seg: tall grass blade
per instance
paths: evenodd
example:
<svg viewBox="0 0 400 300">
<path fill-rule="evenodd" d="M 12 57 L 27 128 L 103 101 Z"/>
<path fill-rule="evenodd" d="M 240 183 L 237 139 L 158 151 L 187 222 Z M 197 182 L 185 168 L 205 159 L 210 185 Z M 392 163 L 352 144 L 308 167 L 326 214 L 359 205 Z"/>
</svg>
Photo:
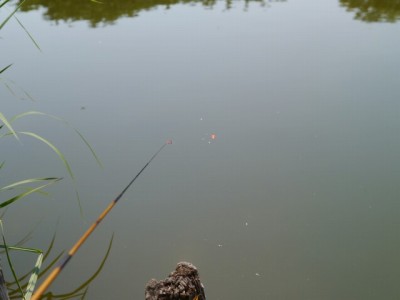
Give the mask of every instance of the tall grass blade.
<svg viewBox="0 0 400 300">
<path fill-rule="evenodd" d="M 32 95 L 31 95 L 25 90 L 12 81 L 8 79 L 2 78 L 0 78 L 1 83 L 5 86 L 10 93 L 11 94 L 15 97 L 20 99 L 21 100 L 29 100 L 33 102 L 37 102 L 36 101 Z M 14 90 L 15 87 L 22 95 L 17 95 L 17 92 L 15 91 Z M 14 88 L 11 86 L 15 86 Z"/>
<path fill-rule="evenodd" d="M 37 102 L 36 101 L 28 92 L 21 88 L 20 88 L 27 98 L 33 102 Z"/>
<path fill-rule="evenodd" d="M 78 130 L 74 128 L 74 129 L 76 132 L 80 137 L 89 149 L 90 150 L 92 154 L 99 166 L 103 168 L 103 166 L 100 160 L 96 154 L 94 150 L 88 142 L 84 137 Z"/>
<path fill-rule="evenodd" d="M 38 278 L 41 278 L 57 261 L 63 254 L 65 252 L 61 252 L 58 256 L 51 261 L 49 265 L 38 274 Z M 20 283 L 21 282 L 26 279 L 30 274 L 31 276 L 30 271 L 19 278 Z M 10 291 L 10 295 L 13 296 L 16 294 L 17 290 L 14 289 L 11 293 Z M 13 282 L 9 284 L 9 289 L 12 288 L 12 285 L 15 285 L 15 282 Z M 22 288 L 23 289 L 27 287 L 28 283 L 26 283 L 21 286 Z M 43 262 L 45 259 L 46 258 L 43 258 Z"/>
<path fill-rule="evenodd" d="M 26 300 L 30 300 L 34 290 L 38 277 L 40 268 L 42 264 L 43 258 L 43 254 L 41 253 L 38 258 L 35 265 L 34 269 L 28 283 L 28 285 L 26 289 L 25 298 Z"/>
<path fill-rule="evenodd" d="M 14 10 L 0 25 L 0 31 L 10 19 L 19 9 L 24 3 L 27 0 L 22 0 L 21 2 Z"/>
<path fill-rule="evenodd" d="M 63 119 L 53 115 L 37 111 L 29 111 L 17 115 L 11 118 L 10 121 L 11 123 L 16 120 L 23 117 L 31 115 L 37 115 L 46 116 L 52 118 L 56 120 L 64 123 L 69 127 L 73 129 L 79 136 L 88 148 L 92 154 L 96 161 L 100 167 L 103 167 L 101 161 L 95 152 L 93 148 L 83 135 L 83 134 L 79 132 L 76 128 L 74 128 L 68 124 L 68 122 Z"/>
<path fill-rule="evenodd" d="M 14 245 L 18 247 L 22 245 L 27 242 L 27 241 L 31 239 L 33 231 L 35 230 L 33 229 L 30 231 L 23 237 L 17 242 Z"/>
<path fill-rule="evenodd" d="M 45 188 L 58 181 L 62 179 L 60 178 L 48 183 L 40 186 L 23 193 L 20 194 L 9 199 L 5 201 L 0 204 L 0 208 L 6 207 L 14 202 L 23 198 L 41 189 Z"/>
<path fill-rule="evenodd" d="M 44 112 L 34 111 L 28 111 L 16 115 L 11 118 L 10 121 L 11 123 L 18 119 L 19 119 L 23 117 L 31 115 L 35 115 L 46 116 L 62 122 L 64 123 L 68 123 L 66 121 L 61 118 L 58 117 L 50 114 L 42 113 Z"/>
<path fill-rule="evenodd" d="M 32 292 L 37 281 L 37 276 L 43 261 L 43 253 L 41 250 L 32 248 L 15 247 L 15 246 L 0 245 L 0 248 L 4 248 L 6 250 L 4 251 L 13 250 L 29 252 L 39 255 L 37 259 L 28 283 L 21 285 L 22 280 L 24 280 L 29 274 L 19 278 L 13 282 L 8 284 L 9 294 L 11 299 L 12 299 L 18 296 L 25 287 L 27 289 L 25 295 L 24 295 L 22 291 L 23 296 L 26 300 L 30 300 L 31 296 L 32 296 Z M 13 288 L 13 284 L 17 286 L 17 288 Z M 3 240 L 5 241 L 4 233 L 3 235 Z"/>
<path fill-rule="evenodd" d="M 3 83 L 4 85 L 10 93 L 12 95 L 15 97 L 17 97 L 17 95 L 8 83 L 4 81 Z"/>
<path fill-rule="evenodd" d="M 54 233 L 50 243 L 48 247 L 44 252 L 45 254 L 43 260 L 46 260 L 47 258 L 54 246 L 56 237 L 56 233 Z"/>
<path fill-rule="evenodd" d="M 1 162 L 3 163 L 0 163 L 0 169 L 4 166 L 5 162 Z M 1 128 L 0 127 L 0 129 L 1 129 Z"/>
<path fill-rule="evenodd" d="M 5 249 L 7 248 L 9 250 L 24 251 L 26 252 L 38 254 L 42 253 L 42 251 L 38 249 L 33 248 L 29 248 L 16 246 L 10 246 L 0 245 L 0 248 Z M 2 222 L 0 219 L 0 223 Z"/>
<path fill-rule="evenodd" d="M 27 184 L 32 183 L 46 181 L 53 181 L 59 179 L 54 177 L 50 177 L 48 178 L 36 178 L 28 179 L 20 181 L 14 183 L 9 185 L 2 188 L 0 188 L 0 191 L 12 189 L 18 186 Z"/>
<path fill-rule="evenodd" d="M 63 254 L 65 252 L 63 251 L 57 255 L 39 274 L 39 278 L 45 274 L 58 260 Z M 55 241 L 56 234 L 54 234 L 50 244 L 46 250 L 44 251 L 40 251 L 40 253 L 45 253 L 43 259 L 43 263 L 47 259 L 54 245 Z M 30 272 L 29 272 L 19 277 L 19 281 L 21 282 L 27 278 L 30 274 Z M 24 289 L 27 284 L 23 285 L 25 286 L 22 286 Z M 10 283 L 10 285 L 14 284 L 16 283 Z"/>
<path fill-rule="evenodd" d="M 53 298 L 68 299 L 73 298 L 79 295 L 78 293 L 80 293 L 83 289 L 87 288 L 90 283 L 99 275 L 102 270 L 109 255 L 112 247 L 114 235 L 112 235 L 106 253 L 97 269 L 87 280 L 74 290 L 68 293 L 56 295 L 53 295 L 51 292 L 51 297 L 48 299 Z M 86 291 L 82 294 L 83 296 L 86 292 Z"/>
<path fill-rule="evenodd" d="M 37 139 L 48 145 L 59 157 L 62 161 L 68 172 L 71 178 L 74 179 L 74 176 L 71 169 L 69 164 L 65 157 L 58 148 L 57 148 L 50 142 L 46 139 L 32 132 L 19 132 L 19 134 L 27 135 Z"/>
<path fill-rule="evenodd" d="M 87 295 L 88 288 L 86 288 L 81 298 L 81 300 L 84 300 L 86 297 L 86 293 Z"/>
<path fill-rule="evenodd" d="M 6 285 L 5 278 L 2 270 L 0 265 L 0 299 L 3 300 L 7 300 L 11 299 L 9 298 L 8 289 Z"/>
<path fill-rule="evenodd" d="M 4 2 L 0 4 L 0 8 L 9 2 L 11 0 L 5 0 Z"/>
<path fill-rule="evenodd" d="M 18 23 L 29 37 L 39 51 L 42 52 L 42 51 L 40 47 L 33 37 L 25 27 L 15 15 L 14 16 L 14 17 Z"/>
<path fill-rule="evenodd" d="M 19 282 L 14 268 L 10 257 L 7 244 L 5 239 L 3 225 L 1 220 L 0 219 L 0 223 L 2 239 L 6 255 L 9 266 L 14 279 L 16 281 L 18 288 L 19 291 L 23 299 L 25 300 L 25 298 Z"/>
<path fill-rule="evenodd" d="M 0 70 L 0 74 L 4 72 L 13 65 L 11 64 L 10 64 L 4 68 Z"/>
<path fill-rule="evenodd" d="M 11 133 L 13 135 L 14 135 L 17 140 L 19 140 L 19 138 L 15 131 L 14 130 L 11 125 L 3 114 L 0 111 L 0 121 L 3 122 L 3 123 L 8 129 Z"/>
</svg>

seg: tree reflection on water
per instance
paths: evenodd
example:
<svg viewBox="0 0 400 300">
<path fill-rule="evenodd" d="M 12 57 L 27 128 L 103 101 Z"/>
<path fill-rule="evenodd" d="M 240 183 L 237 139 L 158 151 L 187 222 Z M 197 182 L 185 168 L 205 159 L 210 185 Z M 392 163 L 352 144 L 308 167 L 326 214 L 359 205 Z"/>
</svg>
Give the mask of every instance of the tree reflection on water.
<svg viewBox="0 0 400 300">
<path fill-rule="evenodd" d="M 92 27 L 96 27 L 100 24 L 104 25 L 108 24 L 112 24 L 121 17 L 135 17 L 142 11 L 150 10 L 159 7 L 163 7 L 168 10 L 172 5 L 183 4 L 199 4 L 212 9 L 220 1 L 216 0 L 136 0 L 132 1 L 120 0 L 100 0 L 96 1 L 84 0 L 30 0 L 23 4 L 21 8 L 22 11 L 28 11 L 43 8 L 45 9 L 44 15 L 45 19 L 58 22 L 63 21 L 70 22 L 82 20 L 87 20 Z M 287 0 L 245 0 L 241 1 L 229 0 L 225 0 L 225 8 L 229 9 L 240 4 L 246 9 L 250 3 L 257 3 L 264 6 L 271 2 L 284 2 Z M 23 1 L 19 0 L 19 4 Z"/>
<path fill-rule="evenodd" d="M 355 12 L 355 19 L 360 20 L 366 22 L 397 22 L 400 18 L 400 0 L 340 0 L 340 4 L 345 7 L 346 7 L 348 11 Z"/>
<path fill-rule="evenodd" d="M 140 12 L 161 7 L 168 9 L 177 4 L 183 4 L 202 5 L 208 8 L 213 8 L 217 3 L 224 2 L 226 9 L 230 9 L 236 6 L 242 5 L 245 10 L 252 3 L 257 3 L 262 6 L 266 6 L 273 2 L 286 2 L 287 0 L 204 0 L 134 0 L 130 1 L 122 0 L 31 0 L 25 2 L 20 9 L 23 11 L 27 11 L 44 8 L 44 15 L 45 19 L 57 22 L 60 21 L 70 22 L 84 20 L 89 22 L 91 27 L 96 27 L 101 24 L 106 25 L 112 24 L 121 17 L 133 17 L 138 16 Z M 344 7 L 350 12 L 355 12 L 355 19 L 367 22 L 397 22 L 400 18 L 400 0 L 339 0 L 340 5 Z M 18 0 L 18 4 L 22 2 L 22 0 Z"/>
</svg>

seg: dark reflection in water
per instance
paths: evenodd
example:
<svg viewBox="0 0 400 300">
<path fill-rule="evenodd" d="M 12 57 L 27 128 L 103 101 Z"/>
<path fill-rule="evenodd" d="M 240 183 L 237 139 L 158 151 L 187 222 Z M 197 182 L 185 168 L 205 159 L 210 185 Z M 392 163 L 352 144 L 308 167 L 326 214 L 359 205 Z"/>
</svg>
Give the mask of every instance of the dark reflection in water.
<svg viewBox="0 0 400 300">
<path fill-rule="evenodd" d="M 88 0 L 32 0 L 25 3 L 20 10 L 27 11 L 43 8 L 45 9 L 44 15 L 46 20 L 71 22 L 82 20 L 87 20 L 93 28 L 99 25 L 108 25 L 112 24 L 121 17 L 135 17 L 142 11 L 150 10 L 160 6 L 168 9 L 172 6 L 178 4 L 200 4 L 208 8 L 213 8 L 217 3 L 223 0 L 137 0 L 131 1 L 119 0 L 101 1 L 97 2 Z M 400 18 L 400 0 L 338 0 L 341 5 L 351 12 L 355 12 L 355 19 L 367 22 L 397 22 Z M 245 11 L 251 3 L 257 3 L 262 6 L 266 6 L 272 2 L 285 2 L 288 0 L 244 0 L 240 1 L 230 0 L 224 0 L 226 9 L 230 9 L 234 6 L 242 5 Z M 19 4 L 23 1 L 19 0 Z"/>
<path fill-rule="evenodd" d="M 46 19 L 53 21 L 65 21 L 69 22 L 83 20 L 87 20 L 93 28 L 99 25 L 113 24 L 116 20 L 122 17 L 133 17 L 138 15 L 141 11 L 148 10 L 161 6 L 167 9 L 176 4 L 194 4 L 198 3 L 212 9 L 219 0 L 138 0 L 134 1 L 118 0 L 105 0 L 100 3 L 88 0 L 32 0 L 26 2 L 22 7 L 21 11 L 28 11 L 43 8 L 45 9 L 44 15 Z M 287 0 L 245 0 L 241 1 L 225 0 L 226 8 L 229 9 L 234 5 L 243 4 L 245 9 L 253 2 L 264 6 L 271 2 L 284 2 Z M 23 2 L 20 0 L 19 3 Z"/>
<path fill-rule="evenodd" d="M 341 5 L 345 7 L 350 11 L 355 12 L 355 19 L 367 22 L 397 22 L 400 18 L 400 0 L 340 0 Z"/>
</svg>

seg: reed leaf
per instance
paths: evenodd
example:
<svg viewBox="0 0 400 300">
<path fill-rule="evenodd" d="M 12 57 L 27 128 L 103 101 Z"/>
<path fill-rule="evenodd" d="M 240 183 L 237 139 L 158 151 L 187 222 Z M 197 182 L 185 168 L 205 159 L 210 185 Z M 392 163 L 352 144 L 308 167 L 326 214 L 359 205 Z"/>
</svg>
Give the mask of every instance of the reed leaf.
<svg viewBox="0 0 400 300">
<path fill-rule="evenodd" d="M 9 2 L 11 0 L 6 0 L 0 4 L 0 8 Z"/>
<path fill-rule="evenodd" d="M 32 183 L 40 182 L 45 181 L 53 181 L 59 179 L 54 177 L 50 177 L 48 178 L 36 178 L 28 179 L 20 181 L 14 183 L 9 185 L 2 188 L 0 188 L 0 191 L 12 189 L 18 186 L 27 184 Z"/>
<path fill-rule="evenodd" d="M 32 230 L 27 233 L 27 234 L 14 244 L 14 246 L 18 246 L 17 247 L 22 245 L 27 242 L 27 241 L 31 239 L 33 231 L 34 230 Z M 0 218 L 1 220 L 1 216 Z M 1 251 L 0 253 L 2 253 Z"/>
<path fill-rule="evenodd" d="M 91 152 L 96 161 L 100 167 L 104 167 L 103 166 L 100 160 L 96 154 L 94 150 L 88 142 L 84 137 L 78 130 L 74 128 L 74 129 L 76 132 L 80 137 L 89 149 Z"/>
<path fill-rule="evenodd" d="M 9 254 L 8 247 L 5 239 L 3 225 L 1 220 L 0 219 L 0 223 L 2 239 L 6 255 L 9 266 L 14 279 L 15 280 L 18 287 L 18 289 L 23 299 L 25 300 L 25 298 L 19 282 L 14 268 L 12 263 L 11 258 Z"/>
<path fill-rule="evenodd" d="M 110 253 L 112 246 L 114 235 L 112 235 L 105 255 L 96 271 L 84 282 L 78 287 L 74 290 L 68 293 L 63 294 L 59 294 L 57 295 L 50 292 L 45 294 L 44 296 L 47 296 L 47 299 L 69 299 L 74 298 L 78 296 L 85 296 L 87 289 L 88 285 L 100 274 Z M 81 293 L 82 289 L 86 289 L 82 294 Z"/>
<path fill-rule="evenodd" d="M 27 91 L 20 87 L 21 91 L 24 93 L 27 98 L 33 102 L 37 102 L 36 101 Z"/>
<path fill-rule="evenodd" d="M 11 125 L 4 115 L 0 112 L 0 121 L 6 126 L 13 136 L 15 136 L 16 139 L 19 140 L 19 138 L 15 131 L 12 127 Z"/>
<path fill-rule="evenodd" d="M 11 64 L 9 64 L 9 65 L 0 70 L 0 74 L 4 72 L 13 65 Z"/>
<path fill-rule="evenodd" d="M 20 99 L 21 100 L 29 100 L 33 102 L 37 102 L 36 101 L 32 95 L 31 95 L 25 90 L 12 81 L 8 79 L 2 78 L 0 78 L 1 83 L 5 86 L 10 93 L 12 95 L 15 97 Z M 20 95 L 18 95 L 17 91 L 13 90 L 16 89 L 18 90 Z M 14 85 L 14 89 L 13 87 Z"/>
<path fill-rule="evenodd" d="M 87 287 L 82 295 L 81 300 L 84 300 L 86 298 L 86 294 L 87 294 L 88 289 Z"/>
<path fill-rule="evenodd" d="M 33 37 L 25 27 L 15 15 L 14 16 L 15 19 L 18 23 L 28 36 L 39 51 L 42 52 L 42 51 L 39 45 L 35 40 Z"/>
<path fill-rule="evenodd" d="M 39 273 L 38 278 L 40 278 L 54 266 L 54 264 L 56 264 L 58 260 L 64 253 L 64 251 L 60 253 Z M 19 281 L 21 282 L 27 278 L 30 274 L 30 272 L 27 272 L 27 273 L 19 277 Z M 15 282 L 11 282 L 10 284 L 9 282 L 9 287 L 11 287 L 16 284 Z M 25 288 L 28 284 L 29 283 L 26 283 L 20 287 Z M 43 259 L 43 263 L 46 259 L 46 253 Z M 12 291 L 9 295 L 13 295 Z M 15 294 L 15 289 L 14 292 Z"/>
<path fill-rule="evenodd" d="M 0 31 L 11 18 L 19 9 L 24 3 L 27 0 L 23 0 L 14 10 L 0 25 Z M 4 4 L 6 3 L 2 4 L 2 7 Z"/>
<path fill-rule="evenodd" d="M 41 265 L 42 265 L 43 257 L 43 253 L 41 253 L 38 257 L 33 271 L 28 283 L 28 285 L 26 289 L 25 298 L 26 300 L 30 300 L 34 290 L 38 277 Z"/>
<path fill-rule="evenodd" d="M 39 254 L 43 252 L 42 250 L 34 248 L 30 248 L 17 246 L 10 246 L 0 245 L 0 248 L 6 249 L 7 248 L 8 250 L 23 251 L 33 253 Z M 1 224 L 1 219 L 0 222 Z"/>
<path fill-rule="evenodd" d="M 53 115 L 37 111 L 28 111 L 26 112 L 25 112 L 18 114 L 14 116 L 10 119 L 10 123 L 14 122 L 16 120 L 27 116 L 34 115 L 46 116 L 62 122 L 64 123 L 68 123 L 66 121 L 61 118 L 58 117 Z"/>
<path fill-rule="evenodd" d="M 5 81 L 2 82 L 7 89 L 10 93 L 12 95 L 15 97 L 17 97 L 17 95 L 9 84 Z"/>
<path fill-rule="evenodd" d="M 45 273 L 49 271 L 49 269 L 53 267 L 56 262 L 57 264 L 58 259 L 62 256 L 64 252 L 62 252 L 54 258 L 38 275 L 38 278 L 41 278 Z M 31 275 L 31 271 L 30 271 L 25 274 L 19 277 L 19 281 L 21 282 Z M 14 289 L 11 293 L 10 291 L 10 296 L 13 297 L 16 293 L 18 291 Z M 13 288 L 11 287 L 16 284 L 15 282 L 12 282 L 8 284 L 9 288 Z M 28 285 L 28 283 L 26 283 L 21 286 L 22 288 L 23 289 L 27 287 Z M 46 259 L 46 254 L 43 259 L 43 263 Z"/>
<path fill-rule="evenodd" d="M 56 237 L 56 233 L 54 233 L 50 243 L 47 249 L 44 251 L 45 255 L 43 259 L 45 261 L 50 253 L 54 246 Z"/>
<path fill-rule="evenodd" d="M 17 133 L 29 136 L 30 136 L 48 145 L 58 156 L 62 161 L 68 172 L 71 178 L 74 179 L 74 176 L 71 169 L 69 164 L 65 157 L 57 147 L 56 147 L 50 142 L 46 139 L 42 137 L 37 134 L 32 132 L 28 132 L 24 131 L 25 132 L 19 132 Z"/>
<path fill-rule="evenodd" d="M 51 182 L 40 186 L 26 192 L 20 194 L 9 199 L 5 201 L 0 204 L 0 208 L 6 207 L 7 206 L 18 200 L 19 200 L 37 191 L 49 186 L 54 183 L 60 180 L 61 180 L 61 178 L 57 178 Z"/>
<path fill-rule="evenodd" d="M 9 294 L 12 299 L 16 293 L 20 293 L 25 287 L 26 289 L 25 295 L 22 291 L 22 294 L 25 300 L 30 300 L 33 291 L 36 284 L 40 268 L 42 264 L 43 260 L 43 251 L 39 250 L 39 249 L 19 247 L 11 246 L 6 246 L 5 241 L 4 233 L 2 231 L 4 245 L 0 245 L 0 248 L 5 248 L 6 254 L 10 250 L 14 250 L 35 253 L 33 254 L 38 254 L 38 258 L 36 260 L 35 266 L 31 272 L 29 282 L 23 285 L 22 286 L 20 282 L 27 276 L 24 276 L 24 278 L 18 278 L 12 283 L 8 285 L 8 289 L 11 289 Z M 17 289 L 13 289 L 12 286 L 13 284 L 17 285 Z M 12 265 L 9 266 L 12 268 Z"/>
<path fill-rule="evenodd" d="M 35 115 L 46 116 L 61 122 L 65 124 L 69 127 L 73 129 L 78 135 L 88 148 L 92 154 L 95 159 L 97 163 L 100 167 L 103 167 L 101 161 L 95 152 L 93 148 L 83 135 L 83 134 L 69 124 L 68 122 L 61 118 L 53 115 L 37 111 L 28 111 L 23 113 L 22 113 L 15 116 L 10 119 L 10 123 L 14 122 L 16 120 L 26 116 Z"/>
</svg>

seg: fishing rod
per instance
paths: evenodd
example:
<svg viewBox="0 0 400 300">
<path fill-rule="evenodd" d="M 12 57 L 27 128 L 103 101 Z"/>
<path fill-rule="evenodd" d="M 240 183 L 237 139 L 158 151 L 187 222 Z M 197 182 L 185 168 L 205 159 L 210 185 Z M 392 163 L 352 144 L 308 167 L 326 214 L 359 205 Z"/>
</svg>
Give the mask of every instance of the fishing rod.
<svg viewBox="0 0 400 300">
<path fill-rule="evenodd" d="M 164 148 L 167 144 L 172 144 L 172 140 L 167 140 L 136 175 L 122 191 L 106 208 L 99 216 L 97 219 L 78 240 L 64 257 L 56 268 L 52 271 L 38 288 L 31 298 L 31 300 L 39 300 L 43 294 L 60 273 L 78 250 L 80 247 L 87 239 L 105 217 L 122 197 L 129 188 L 141 174 L 148 166 L 151 162 Z"/>
</svg>

